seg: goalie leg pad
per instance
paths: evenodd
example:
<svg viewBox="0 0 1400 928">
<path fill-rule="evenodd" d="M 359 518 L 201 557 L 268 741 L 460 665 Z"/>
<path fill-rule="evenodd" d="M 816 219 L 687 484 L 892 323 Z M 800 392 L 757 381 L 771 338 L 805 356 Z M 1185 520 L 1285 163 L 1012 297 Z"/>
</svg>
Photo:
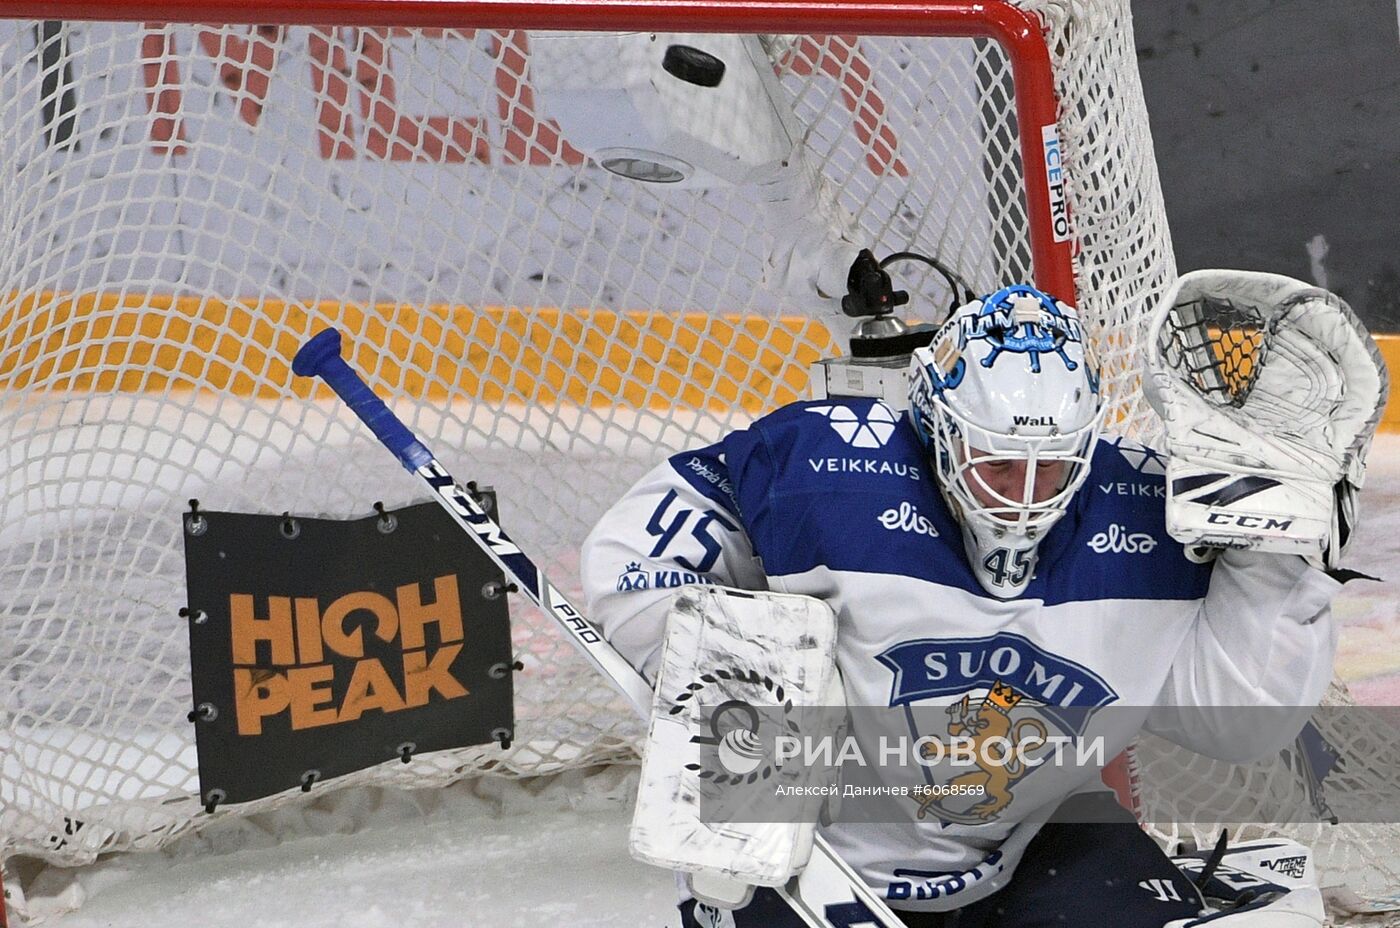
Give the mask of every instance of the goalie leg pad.
<svg viewBox="0 0 1400 928">
<path fill-rule="evenodd" d="M 632 856 L 643 862 L 696 875 L 691 885 L 701 899 L 731 907 L 747 901 L 746 885 L 780 886 L 805 866 L 811 851 L 820 796 L 799 811 L 785 804 L 780 812 L 754 805 L 791 777 L 792 763 L 785 774 L 777 747 L 777 736 L 791 734 L 797 708 L 812 707 L 810 715 L 802 715 L 802 727 L 835 721 L 816 709 L 843 704 L 835 662 L 836 617 L 828 605 L 812 597 L 702 586 L 685 588 L 676 595 L 669 616 L 629 843 Z"/>
<path fill-rule="evenodd" d="M 1207 912 L 1196 918 L 1171 922 L 1164 928 L 1322 928 L 1326 922 L 1326 913 L 1310 850 L 1298 842 L 1280 838 L 1265 838 L 1231 845 L 1220 858 L 1215 868 L 1209 868 L 1206 861 L 1210 854 L 1203 852 L 1172 858 L 1180 870 L 1195 882 L 1200 883 L 1203 871 L 1209 870 L 1201 890 L 1209 906 Z"/>
</svg>

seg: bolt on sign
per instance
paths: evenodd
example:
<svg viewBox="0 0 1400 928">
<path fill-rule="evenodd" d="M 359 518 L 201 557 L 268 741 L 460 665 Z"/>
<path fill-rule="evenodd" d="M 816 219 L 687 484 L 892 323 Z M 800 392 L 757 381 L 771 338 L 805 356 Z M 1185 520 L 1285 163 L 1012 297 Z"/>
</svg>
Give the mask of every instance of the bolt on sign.
<svg viewBox="0 0 1400 928">
<path fill-rule="evenodd" d="M 193 510 L 183 515 L 193 702 L 201 797 L 206 808 L 255 799 L 296 787 L 309 790 L 315 783 L 387 761 L 410 762 L 415 754 L 476 745 L 509 746 L 513 728 L 513 662 L 505 581 L 501 572 L 435 503 L 426 503 L 350 521 Z"/>
</svg>

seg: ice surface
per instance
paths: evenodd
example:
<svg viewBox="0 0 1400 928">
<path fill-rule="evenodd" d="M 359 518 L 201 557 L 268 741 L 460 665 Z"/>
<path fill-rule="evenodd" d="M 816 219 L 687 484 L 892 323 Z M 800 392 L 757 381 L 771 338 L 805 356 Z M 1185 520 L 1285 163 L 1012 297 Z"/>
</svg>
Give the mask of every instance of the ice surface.
<svg viewBox="0 0 1400 928">
<path fill-rule="evenodd" d="M 635 768 L 614 768 L 553 778 L 541 783 L 487 779 L 439 790 L 407 792 L 366 789 L 337 794 L 334 801 L 237 821 L 157 853 L 122 855 L 72 874 L 46 870 L 35 884 L 29 901 L 38 910 L 81 904 L 75 913 L 42 919 L 42 924 L 65 928 L 197 926 L 201 928 L 405 928 L 463 928 L 519 926 L 677 926 L 675 880 L 667 873 L 632 861 L 625 848 Z"/>
</svg>

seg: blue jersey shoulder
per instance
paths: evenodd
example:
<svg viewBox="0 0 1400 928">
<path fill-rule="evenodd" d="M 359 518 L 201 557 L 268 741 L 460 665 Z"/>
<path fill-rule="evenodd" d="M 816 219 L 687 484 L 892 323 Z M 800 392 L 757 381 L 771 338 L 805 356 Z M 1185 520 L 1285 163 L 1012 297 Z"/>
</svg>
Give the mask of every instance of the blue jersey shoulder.
<svg viewBox="0 0 1400 928">
<path fill-rule="evenodd" d="M 697 490 L 740 521 L 770 576 L 788 575 L 817 568 L 906 575 L 984 595 L 967 562 L 959 530 L 940 494 L 925 453 L 906 416 L 875 399 L 794 402 L 707 448 L 675 455 L 670 465 Z M 1042 545 L 1040 566 L 1025 596 L 1053 603 L 1110 598 L 1196 598 L 1204 594 L 1210 568 L 1190 563 L 1165 530 L 1165 460 L 1140 444 L 1124 441 L 1101 441 L 1071 512 L 1055 526 Z"/>
<path fill-rule="evenodd" d="M 905 416 L 876 399 L 845 399 L 838 401 L 812 401 L 789 404 L 732 433 L 715 445 L 674 455 L 669 462 L 679 475 L 705 496 L 736 516 L 755 510 L 759 498 L 834 491 L 858 491 L 862 481 L 878 482 L 884 479 L 917 483 L 930 481 L 917 440 Z"/>
<path fill-rule="evenodd" d="M 752 467 L 766 461 L 780 494 L 837 490 L 858 491 L 864 485 L 873 487 L 889 480 L 897 482 L 929 482 L 924 455 L 907 416 L 878 400 L 844 398 L 837 401 L 810 401 L 791 404 L 757 421 L 745 434 L 734 435 L 732 456 L 736 465 L 741 461 Z"/>
<path fill-rule="evenodd" d="M 1165 503 L 1166 499 L 1165 456 L 1131 439 L 1117 438 L 1100 440 L 1093 456 L 1089 475 L 1081 491 L 1080 510 L 1092 520 L 1103 522 L 1130 521 L 1145 531 L 1165 532 Z"/>
<path fill-rule="evenodd" d="M 1094 453 L 1090 472 L 1078 495 L 1072 513 L 1051 531 L 1042 554 L 1042 569 L 1054 590 L 1047 598 L 1109 596 L 1132 599 L 1193 599 L 1205 595 L 1211 568 L 1186 559 L 1182 547 L 1166 531 L 1166 503 L 1165 456 L 1130 439 L 1101 440 Z"/>
</svg>

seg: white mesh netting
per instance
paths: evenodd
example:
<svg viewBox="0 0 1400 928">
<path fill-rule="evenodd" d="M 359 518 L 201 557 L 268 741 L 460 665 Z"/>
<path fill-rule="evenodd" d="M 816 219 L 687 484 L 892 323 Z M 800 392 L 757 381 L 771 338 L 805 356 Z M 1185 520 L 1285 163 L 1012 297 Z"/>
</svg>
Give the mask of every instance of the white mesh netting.
<svg viewBox="0 0 1400 928">
<path fill-rule="evenodd" d="M 292 381 L 288 360 L 304 337 L 331 323 L 346 332 L 353 362 L 457 475 L 498 489 L 504 525 L 566 592 L 576 593 L 577 546 L 615 496 L 667 453 L 701 443 L 805 392 L 809 362 L 843 350 L 847 323 L 804 275 L 803 259 L 842 239 L 885 253 L 909 249 L 939 257 L 979 292 L 1033 274 L 1020 139 L 1043 128 L 1016 125 L 1007 53 L 988 39 L 786 35 L 760 42 L 799 146 L 776 184 L 647 185 L 611 175 L 570 145 L 548 108 L 600 106 L 581 94 L 616 70 L 608 54 L 572 59 L 588 44 L 538 32 L 399 28 L 0 22 L 0 278 L 0 428 L 5 466 L 0 504 L 0 859 L 20 853 L 78 865 L 105 851 L 155 847 L 200 822 L 189 688 L 180 515 L 191 497 L 208 509 L 352 516 L 415 499 L 415 485 L 340 406 Z M 1153 429 L 1134 377 L 1136 325 L 1175 272 L 1136 69 L 1126 0 L 1024 3 L 1044 17 L 1058 95 L 1078 301 L 1098 338 L 1117 423 L 1145 434 Z M 533 611 L 514 603 L 518 727 L 513 748 L 443 753 L 367 770 L 344 781 L 428 785 L 484 772 L 520 775 L 630 758 L 638 727 L 608 688 Z M 954 298 L 941 277 L 919 264 L 897 269 L 915 319 L 934 319 Z M 705 114 L 710 129 L 744 136 L 721 112 Z M 298 799 L 296 792 L 249 804 L 252 810 Z"/>
</svg>

